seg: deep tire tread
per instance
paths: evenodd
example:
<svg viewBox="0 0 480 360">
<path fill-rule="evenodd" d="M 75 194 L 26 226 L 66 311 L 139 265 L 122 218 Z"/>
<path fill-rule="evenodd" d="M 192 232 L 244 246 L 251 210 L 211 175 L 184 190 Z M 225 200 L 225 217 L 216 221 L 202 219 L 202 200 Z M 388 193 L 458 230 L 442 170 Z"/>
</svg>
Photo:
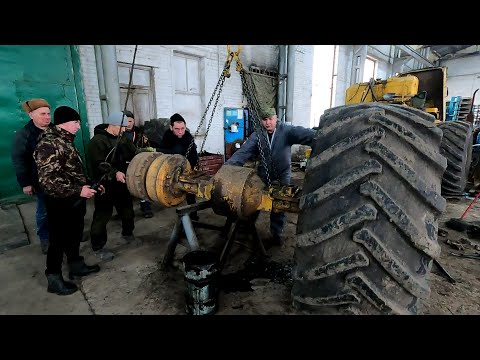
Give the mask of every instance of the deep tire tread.
<svg viewBox="0 0 480 360">
<path fill-rule="evenodd" d="M 427 298 L 430 292 L 426 277 L 431 268 L 432 258 L 438 258 L 440 250 L 437 240 L 438 218 L 447 205 L 440 193 L 442 176 L 447 166 L 447 159 L 439 154 L 443 132 L 434 125 L 433 116 L 400 106 L 391 106 L 375 103 L 342 106 L 328 110 L 321 118 L 318 131 L 312 146 L 312 156 L 307 166 L 297 225 L 297 238 L 292 292 L 294 307 L 314 312 L 329 307 L 345 307 L 363 313 L 404 314 L 416 314 L 417 298 Z"/>
<path fill-rule="evenodd" d="M 466 186 L 471 161 L 473 138 L 473 129 L 470 123 L 462 121 L 448 121 L 437 125 L 443 132 L 443 137 L 441 147 L 441 154 L 446 157 L 448 166 L 443 176 L 442 185 L 442 194 L 446 196 L 458 196 L 462 195 Z"/>
</svg>

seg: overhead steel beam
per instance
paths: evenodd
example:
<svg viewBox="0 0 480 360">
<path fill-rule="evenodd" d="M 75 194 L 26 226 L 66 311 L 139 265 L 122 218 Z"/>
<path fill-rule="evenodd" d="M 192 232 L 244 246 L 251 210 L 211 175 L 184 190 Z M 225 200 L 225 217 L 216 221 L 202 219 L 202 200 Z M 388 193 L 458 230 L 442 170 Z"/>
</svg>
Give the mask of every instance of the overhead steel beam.
<svg viewBox="0 0 480 360">
<path fill-rule="evenodd" d="M 414 58 L 415 59 L 423 64 L 428 67 L 434 67 L 435 65 L 415 51 L 415 50 L 410 47 L 406 45 L 395 45 L 395 46 Z"/>
</svg>

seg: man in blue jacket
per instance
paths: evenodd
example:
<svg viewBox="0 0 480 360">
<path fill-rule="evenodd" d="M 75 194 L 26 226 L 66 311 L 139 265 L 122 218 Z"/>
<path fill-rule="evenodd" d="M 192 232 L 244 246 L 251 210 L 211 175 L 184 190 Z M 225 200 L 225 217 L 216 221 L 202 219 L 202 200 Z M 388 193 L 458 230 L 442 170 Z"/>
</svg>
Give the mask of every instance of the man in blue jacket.
<svg viewBox="0 0 480 360">
<path fill-rule="evenodd" d="M 267 170 L 269 174 L 271 182 L 277 181 L 282 185 L 289 185 L 291 177 L 291 146 L 295 144 L 307 145 L 310 146 L 315 134 L 315 130 L 298 126 L 287 125 L 282 122 L 278 122 L 276 112 L 273 107 L 260 111 L 262 128 L 254 132 L 246 141 L 229 159 L 225 164 L 232 165 L 242 166 L 252 157 L 260 154 L 258 147 L 258 137 L 260 137 L 261 145 L 266 158 L 268 171 L 261 160 L 257 170 L 261 179 L 267 184 Z M 272 244 L 278 245 L 282 244 L 281 234 L 285 223 L 285 214 L 271 212 L 270 217 L 270 230 L 272 237 Z M 269 162 L 268 154 L 270 150 L 273 166 Z"/>
</svg>

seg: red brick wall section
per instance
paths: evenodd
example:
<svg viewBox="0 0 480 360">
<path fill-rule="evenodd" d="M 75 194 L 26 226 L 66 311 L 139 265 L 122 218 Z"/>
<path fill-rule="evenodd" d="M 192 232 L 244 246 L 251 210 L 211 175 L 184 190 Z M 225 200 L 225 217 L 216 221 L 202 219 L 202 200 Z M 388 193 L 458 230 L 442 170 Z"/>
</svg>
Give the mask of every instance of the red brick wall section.
<svg viewBox="0 0 480 360">
<path fill-rule="evenodd" d="M 213 154 L 207 153 L 199 156 L 200 167 L 200 171 L 202 171 L 209 175 L 214 175 L 220 168 L 223 164 L 224 162 L 223 155 L 219 154 Z"/>
</svg>

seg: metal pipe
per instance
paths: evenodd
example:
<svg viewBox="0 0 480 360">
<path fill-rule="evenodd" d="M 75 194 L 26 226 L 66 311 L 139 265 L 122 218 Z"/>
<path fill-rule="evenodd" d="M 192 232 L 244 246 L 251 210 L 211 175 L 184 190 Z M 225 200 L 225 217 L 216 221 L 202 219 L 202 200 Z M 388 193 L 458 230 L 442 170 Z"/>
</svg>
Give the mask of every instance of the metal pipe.
<svg viewBox="0 0 480 360">
<path fill-rule="evenodd" d="M 181 218 L 182 223 L 184 228 L 186 237 L 191 251 L 197 250 L 199 247 L 198 241 L 194 230 L 192 222 L 189 216 L 184 214 Z"/>
<path fill-rule="evenodd" d="M 105 92 L 105 83 L 103 69 L 101 51 L 100 45 L 94 45 L 95 58 L 96 62 L 97 76 L 99 88 L 99 95 L 101 107 L 102 117 L 103 123 L 108 116 L 108 109 L 107 98 Z"/>
<path fill-rule="evenodd" d="M 293 119 L 293 114 L 294 92 L 294 83 L 295 63 L 296 45 L 288 45 L 287 66 L 287 76 L 286 93 L 287 91 L 286 98 L 286 117 L 285 121 L 292 123 Z"/>
<path fill-rule="evenodd" d="M 430 54 L 430 47 L 426 47 L 428 48 L 425 48 L 425 53 L 424 55 L 427 60 L 429 60 Z"/>
<path fill-rule="evenodd" d="M 285 120 L 285 107 L 286 79 L 286 74 L 285 74 L 287 58 L 286 53 L 286 45 L 279 45 L 279 76 L 278 93 L 277 110 L 278 118 L 281 122 Z"/>
<path fill-rule="evenodd" d="M 390 45 L 389 56 L 389 61 L 390 65 L 389 69 L 390 73 L 389 72 L 388 77 L 391 77 L 395 75 L 394 70 L 394 66 L 395 50 L 394 46 Z"/>
<path fill-rule="evenodd" d="M 333 95 L 334 83 L 335 71 L 336 59 L 336 55 L 337 45 L 334 45 L 333 61 L 332 66 L 332 73 L 331 82 L 330 101 L 330 108 L 332 107 L 333 103 Z"/>
<path fill-rule="evenodd" d="M 109 113 L 122 110 L 121 103 L 118 69 L 118 64 L 116 54 L 116 45 L 101 45 L 101 56 L 103 64 L 103 68 L 105 85 L 106 99 Z"/>
</svg>

